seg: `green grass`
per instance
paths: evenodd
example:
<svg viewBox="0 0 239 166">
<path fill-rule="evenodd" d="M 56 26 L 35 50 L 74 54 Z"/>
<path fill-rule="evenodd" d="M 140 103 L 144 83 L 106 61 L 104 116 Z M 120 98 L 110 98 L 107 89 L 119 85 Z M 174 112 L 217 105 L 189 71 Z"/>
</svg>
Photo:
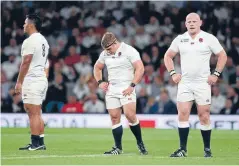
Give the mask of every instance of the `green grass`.
<svg viewBox="0 0 239 166">
<path fill-rule="evenodd" d="M 1 161 L 3 165 L 74 165 L 122 165 L 120 164 L 129 165 L 150 165 L 154 164 L 187 165 L 239 165 L 239 131 L 212 131 L 212 146 L 213 158 L 203 158 L 203 146 L 201 136 L 199 130 L 191 130 L 190 132 L 188 146 L 188 158 L 171 158 L 167 157 L 178 147 L 178 136 L 176 130 L 143 129 L 143 138 L 150 155 L 144 156 L 139 155 L 134 137 L 129 129 L 124 129 L 123 142 L 123 146 L 124 154 L 117 156 L 106 156 L 102 155 L 103 152 L 110 149 L 113 145 L 113 141 L 110 129 L 51 129 L 47 128 L 45 131 L 45 142 L 47 146 L 47 151 L 19 151 L 18 148 L 28 143 L 29 141 L 29 129 L 11 128 L 2 128 L 1 141 L 2 141 L 1 154 L 2 156 Z"/>
</svg>

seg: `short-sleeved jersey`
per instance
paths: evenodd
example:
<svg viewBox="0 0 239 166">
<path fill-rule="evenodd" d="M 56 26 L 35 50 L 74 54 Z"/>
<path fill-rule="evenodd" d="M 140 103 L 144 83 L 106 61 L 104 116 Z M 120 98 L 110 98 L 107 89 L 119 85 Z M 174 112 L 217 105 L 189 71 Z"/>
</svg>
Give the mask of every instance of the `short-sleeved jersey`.
<svg viewBox="0 0 239 166">
<path fill-rule="evenodd" d="M 26 39 L 24 41 L 22 45 L 21 54 L 22 56 L 29 55 L 29 54 L 33 55 L 31 63 L 28 71 L 26 75 L 26 77 L 30 77 L 34 76 L 39 77 L 45 77 L 45 73 L 44 70 L 47 66 L 47 59 L 49 51 L 49 46 L 47 41 L 44 36 L 39 33 L 34 33 L 31 35 Z"/>
<path fill-rule="evenodd" d="M 190 82 L 195 81 L 193 82 L 199 81 L 199 82 L 207 80 L 207 79 L 210 74 L 210 58 L 212 53 L 217 54 L 221 51 L 223 50 L 223 48 L 216 37 L 211 34 L 208 33 L 201 30 L 199 34 L 193 39 L 190 36 L 188 32 L 186 32 L 182 35 L 178 35 L 173 41 L 169 49 L 180 54 L 181 67 L 182 75 L 182 80 L 188 82 Z"/>
<path fill-rule="evenodd" d="M 96 61 L 98 62 L 106 65 L 108 73 L 108 81 L 112 82 L 113 83 L 117 83 L 130 82 L 133 80 L 134 76 L 134 70 L 133 63 L 137 61 L 137 60 L 141 60 L 139 53 L 136 49 L 129 45 L 124 43 L 125 42 L 121 42 L 121 44 L 114 55 L 107 54 L 106 51 L 103 51 L 100 55 L 98 60 Z"/>
</svg>

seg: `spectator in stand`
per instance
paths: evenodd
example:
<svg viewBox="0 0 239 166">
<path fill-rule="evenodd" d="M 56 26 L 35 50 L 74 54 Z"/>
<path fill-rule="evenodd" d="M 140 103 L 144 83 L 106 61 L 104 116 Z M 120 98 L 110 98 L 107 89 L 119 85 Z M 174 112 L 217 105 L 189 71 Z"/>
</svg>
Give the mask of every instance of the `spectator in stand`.
<svg viewBox="0 0 239 166">
<path fill-rule="evenodd" d="M 73 93 L 76 95 L 78 100 L 83 100 L 87 95 L 88 93 L 89 95 L 89 91 L 90 91 L 87 85 L 88 84 L 86 84 L 89 79 L 89 76 L 85 76 L 84 75 L 80 76 L 80 77 L 76 83 L 73 89 Z"/>
<path fill-rule="evenodd" d="M 66 87 L 64 82 L 63 81 L 63 76 L 60 74 L 56 74 L 55 77 L 54 81 L 49 87 L 47 92 L 46 101 L 48 101 L 46 107 L 46 112 L 49 113 L 55 111 L 54 108 L 55 107 L 57 108 L 56 112 L 60 112 L 61 111 L 63 106 L 66 101 Z"/>
<path fill-rule="evenodd" d="M 226 99 L 226 97 L 221 94 L 220 91 L 219 87 L 215 85 L 215 86 L 212 87 L 212 101 L 211 105 L 210 110 L 212 114 L 219 114 L 221 110 L 225 105 Z"/>
<path fill-rule="evenodd" d="M 230 85 L 235 83 L 236 71 L 235 65 L 234 64 L 232 58 L 228 56 L 227 62 L 225 67 L 222 73 L 222 77 L 224 81 Z"/>
<path fill-rule="evenodd" d="M 104 102 L 103 102 L 97 98 L 97 95 L 92 93 L 91 95 L 90 93 L 90 97 L 89 100 L 84 103 L 84 112 L 87 113 L 106 113 L 106 111 Z"/>
<path fill-rule="evenodd" d="M 159 108 L 158 113 L 167 114 L 175 114 L 177 113 L 177 109 L 176 105 L 169 97 L 169 95 L 167 89 L 165 89 L 163 88 L 160 93 Z"/>
<path fill-rule="evenodd" d="M 90 61 L 90 57 L 87 55 L 81 55 L 81 61 L 75 64 L 74 63 L 74 67 L 79 75 L 83 76 L 92 75 L 93 71 L 93 67 L 91 65 Z"/>
<path fill-rule="evenodd" d="M 157 46 L 153 46 L 151 47 L 151 51 L 152 59 L 151 57 L 154 68 L 154 70 L 157 70 L 159 68 L 161 59 L 162 59 L 160 56 L 159 52 L 159 48 Z"/>
<path fill-rule="evenodd" d="M 148 101 L 144 110 L 144 113 L 153 114 L 157 114 L 159 109 L 159 105 L 158 101 L 156 101 L 154 97 L 149 97 Z"/>
<path fill-rule="evenodd" d="M 160 76 L 155 76 L 153 79 L 152 84 L 149 85 L 150 91 L 150 96 L 157 98 L 159 98 L 161 90 L 161 88 L 165 87 L 164 86 L 163 82 Z"/>
<path fill-rule="evenodd" d="M 230 86 L 228 86 L 227 91 L 227 98 L 231 100 L 232 102 L 232 107 L 233 111 L 236 111 L 239 107 L 239 96 L 236 92 L 234 88 Z"/>
<path fill-rule="evenodd" d="M 220 114 L 234 114 L 233 108 L 233 104 L 231 99 L 226 99 L 225 103 L 222 103 L 226 106 L 220 110 Z"/>
<path fill-rule="evenodd" d="M 178 101 L 176 101 L 177 99 L 177 88 L 178 90 L 177 84 L 173 81 L 171 77 L 170 77 L 169 81 L 165 88 L 166 88 L 169 94 L 169 98 L 175 103 Z"/>
<path fill-rule="evenodd" d="M 83 104 L 81 102 L 77 101 L 77 100 L 76 96 L 68 96 L 68 100 L 67 98 L 68 101 L 63 107 L 61 111 L 63 113 L 81 113 L 85 112 L 83 110 Z"/>
<path fill-rule="evenodd" d="M 2 69 L 5 73 L 6 74 L 7 80 L 12 80 L 15 74 L 18 73 L 20 62 L 19 57 L 15 57 L 17 56 L 12 54 L 10 56 L 9 54 L 8 61 L 3 62 L 2 65 Z"/>
<path fill-rule="evenodd" d="M 137 115 L 138 113 L 140 114 L 144 112 L 145 112 L 145 108 L 148 101 L 148 96 L 145 88 L 141 88 L 140 91 L 138 99 L 137 97 L 136 106 L 136 111 Z"/>
<path fill-rule="evenodd" d="M 236 84 L 234 85 L 233 86 L 237 94 L 239 95 L 239 77 L 237 77 L 236 80 Z"/>
<path fill-rule="evenodd" d="M 80 62 L 81 57 L 80 56 L 80 55 L 76 53 L 76 49 L 75 46 L 70 46 L 69 49 L 69 54 L 70 55 L 66 56 L 65 60 L 64 60 L 66 65 L 71 66 L 72 66 L 77 63 Z"/>
<path fill-rule="evenodd" d="M 15 56 L 19 56 L 20 54 L 20 49 L 18 45 L 17 47 L 17 43 L 16 40 L 12 38 L 11 40 L 10 38 L 9 45 L 10 46 L 6 46 L 3 51 L 6 56 L 15 55 Z"/>
</svg>

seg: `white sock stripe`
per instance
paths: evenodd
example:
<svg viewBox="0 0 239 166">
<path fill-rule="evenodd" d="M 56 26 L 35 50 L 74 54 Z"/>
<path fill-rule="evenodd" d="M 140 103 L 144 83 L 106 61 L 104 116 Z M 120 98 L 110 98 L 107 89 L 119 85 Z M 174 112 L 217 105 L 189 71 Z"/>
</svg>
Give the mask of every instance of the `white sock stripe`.
<svg viewBox="0 0 239 166">
<path fill-rule="evenodd" d="M 200 129 L 204 131 L 211 130 L 212 129 L 211 124 L 206 125 L 202 125 L 201 123 L 200 128 Z"/>
<path fill-rule="evenodd" d="M 42 134 L 38 136 L 43 137 L 44 137 L 44 134 Z"/>
<path fill-rule="evenodd" d="M 189 126 L 189 122 L 187 121 L 178 121 L 178 127 L 181 128 L 188 128 Z"/>
<path fill-rule="evenodd" d="M 121 126 L 121 123 L 118 124 L 114 125 L 113 124 L 112 129 L 115 129 Z"/>
<path fill-rule="evenodd" d="M 135 123 L 131 124 L 133 123 L 129 123 L 130 126 L 135 126 L 139 124 L 139 120 L 137 119 Z"/>
</svg>

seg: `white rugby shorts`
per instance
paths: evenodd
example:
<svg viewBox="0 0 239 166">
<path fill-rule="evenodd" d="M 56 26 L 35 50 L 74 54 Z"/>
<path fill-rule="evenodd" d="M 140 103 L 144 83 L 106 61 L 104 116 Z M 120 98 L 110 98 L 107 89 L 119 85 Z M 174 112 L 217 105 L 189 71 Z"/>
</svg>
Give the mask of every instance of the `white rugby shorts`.
<svg viewBox="0 0 239 166">
<path fill-rule="evenodd" d="M 22 87 L 22 97 L 23 103 L 38 105 L 41 105 L 46 96 L 46 94 L 48 87 L 48 81 L 46 77 L 26 77 L 24 80 Z"/>
<path fill-rule="evenodd" d="M 130 83 L 128 84 L 124 84 L 115 86 L 111 84 L 109 84 L 108 91 L 106 93 L 105 100 L 106 104 L 106 108 L 109 109 L 113 109 L 122 107 L 122 106 L 132 102 L 136 102 L 136 96 L 135 89 L 130 95 L 126 96 L 123 96 L 123 90 L 127 89 L 130 85 Z"/>
<path fill-rule="evenodd" d="M 195 83 L 197 82 L 191 83 L 193 82 L 189 83 L 181 82 L 178 84 L 177 101 L 182 102 L 192 101 L 195 100 L 195 102 L 199 105 L 207 105 L 211 104 L 211 86 L 206 82 L 201 82 Z"/>
</svg>

